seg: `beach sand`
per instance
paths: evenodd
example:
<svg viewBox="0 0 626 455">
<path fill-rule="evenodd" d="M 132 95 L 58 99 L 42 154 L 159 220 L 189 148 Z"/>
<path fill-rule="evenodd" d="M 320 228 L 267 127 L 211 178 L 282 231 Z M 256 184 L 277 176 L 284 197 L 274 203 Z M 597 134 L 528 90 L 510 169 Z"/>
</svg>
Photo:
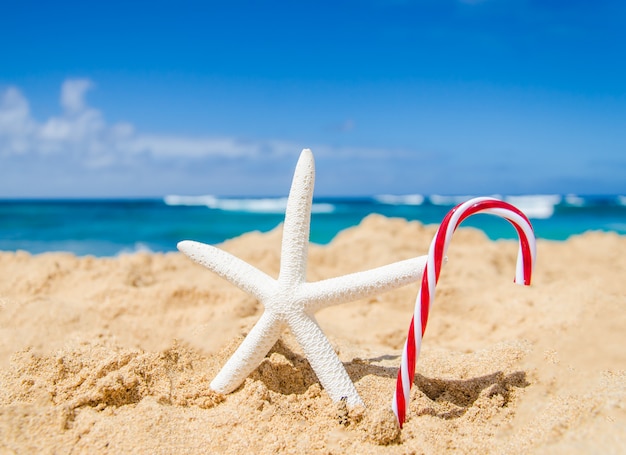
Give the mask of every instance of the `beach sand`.
<svg viewBox="0 0 626 455">
<path fill-rule="evenodd" d="M 626 453 L 626 236 L 591 232 L 564 242 L 538 241 L 538 258 L 531 288 L 513 284 L 517 241 L 490 241 L 479 231 L 461 227 L 452 240 L 431 311 L 406 424 L 400 433 L 390 409 L 401 352 L 417 295 L 418 283 L 379 296 L 322 310 L 316 317 L 346 367 L 367 407 L 352 409 L 332 402 L 318 383 L 294 338 L 287 330 L 258 369 L 232 394 L 222 395 L 209 390 L 211 380 L 263 312 L 256 300 L 179 253 L 127 255 L 115 258 L 76 257 L 69 254 L 0 253 L 0 453 L 108 453 L 112 454 L 289 453 L 427 454 L 454 453 Z M 315 281 L 426 254 L 437 227 L 372 215 L 356 227 L 342 232 L 329 246 L 310 246 L 308 280 Z M 278 273 L 281 230 L 264 234 L 252 232 L 220 246 L 275 277 Z"/>
</svg>

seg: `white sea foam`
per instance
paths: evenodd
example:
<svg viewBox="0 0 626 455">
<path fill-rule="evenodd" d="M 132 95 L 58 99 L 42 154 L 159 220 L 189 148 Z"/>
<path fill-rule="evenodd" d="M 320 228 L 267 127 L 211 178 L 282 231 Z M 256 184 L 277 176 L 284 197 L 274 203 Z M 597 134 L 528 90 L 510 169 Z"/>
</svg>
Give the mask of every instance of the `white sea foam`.
<svg viewBox="0 0 626 455">
<path fill-rule="evenodd" d="M 545 219 L 549 218 L 553 215 L 555 206 L 561 202 L 562 198 L 560 195 L 524 195 L 522 196 L 507 196 L 504 200 L 520 209 L 528 218 L 541 219 Z"/>
<path fill-rule="evenodd" d="M 168 195 L 164 197 L 164 204 L 171 206 L 204 206 L 211 207 L 216 204 L 217 198 L 211 195 L 194 196 Z"/>
<path fill-rule="evenodd" d="M 227 211 L 276 214 L 284 214 L 287 204 L 287 198 L 220 198 L 212 195 L 192 196 L 169 195 L 164 198 L 165 204 L 172 206 L 205 206 L 209 208 Z M 328 203 L 313 203 L 312 210 L 313 213 L 332 213 L 335 209 L 335 205 Z"/>
<path fill-rule="evenodd" d="M 573 194 L 569 194 L 565 196 L 565 200 L 568 205 L 572 206 L 581 207 L 585 205 L 585 199 L 577 195 Z"/>
<path fill-rule="evenodd" d="M 334 204 L 328 203 L 313 203 L 312 208 L 312 213 L 330 213 L 334 212 L 336 208 Z"/>
<path fill-rule="evenodd" d="M 618 194 L 617 199 L 620 205 L 626 206 L 626 196 L 620 195 L 619 196 Z"/>
<path fill-rule="evenodd" d="M 142 242 L 135 242 L 132 248 L 123 248 L 115 255 L 118 256 L 137 253 L 143 252 L 141 253 L 154 253 L 154 252 L 149 246 Z"/>
<path fill-rule="evenodd" d="M 383 194 L 372 197 L 374 200 L 382 204 L 395 205 L 411 205 L 418 206 L 423 204 L 424 200 L 424 196 L 420 194 L 397 195 L 387 194 Z"/>
<path fill-rule="evenodd" d="M 434 205 L 445 206 L 456 205 L 467 201 L 474 196 L 466 195 L 449 196 L 447 195 L 439 195 L 433 194 L 428 197 L 430 202 Z"/>
<path fill-rule="evenodd" d="M 217 198 L 216 203 L 210 207 L 226 211 L 262 213 L 284 213 L 287 205 L 287 198 L 274 198 L 252 199 L 221 199 Z"/>
</svg>

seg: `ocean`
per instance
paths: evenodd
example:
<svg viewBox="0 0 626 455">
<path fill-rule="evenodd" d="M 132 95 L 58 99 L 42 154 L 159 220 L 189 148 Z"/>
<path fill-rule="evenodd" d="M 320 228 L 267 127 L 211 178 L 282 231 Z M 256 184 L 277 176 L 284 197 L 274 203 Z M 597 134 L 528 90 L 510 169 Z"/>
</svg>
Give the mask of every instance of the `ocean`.
<svg viewBox="0 0 626 455">
<path fill-rule="evenodd" d="M 52 251 L 67 251 L 78 255 L 111 256 L 139 251 L 158 252 L 175 251 L 177 242 L 186 239 L 216 244 L 253 230 L 265 232 L 274 228 L 283 220 L 286 198 L 222 198 L 214 196 L 183 196 L 171 195 L 160 199 L 116 200 L 0 200 L 0 250 L 9 251 L 24 250 L 34 254 Z M 626 196 L 529 195 L 525 196 L 495 196 L 514 204 L 530 218 L 538 238 L 559 241 L 590 230 L 613 232 L 626 236 Z M 424 224 L 439 224 L 447 212 L 458 203 L 467 200 L 469 196 L 380 195 L 360 198 L 314 198 L 311 228 L 311 242 L 326 245 L 341 230 L 358 224 L 363 218 L 372 213 L 418 221 Z M 479 214 L 467 219 L 461 226 L 471 226 L 482 229 L 490 239 L 516 239 L 516 231 L 507 221 L 493 215 Z"/>
</svg>

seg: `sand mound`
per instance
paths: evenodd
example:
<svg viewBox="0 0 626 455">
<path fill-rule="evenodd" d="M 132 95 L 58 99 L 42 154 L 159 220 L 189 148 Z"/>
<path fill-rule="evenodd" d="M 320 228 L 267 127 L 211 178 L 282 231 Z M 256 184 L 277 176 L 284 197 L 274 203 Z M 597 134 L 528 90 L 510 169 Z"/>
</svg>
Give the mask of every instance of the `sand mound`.
<svg viewBox="0 0 626 455">
<path fill-rule="evenodd" d="M 589 233 L 563 243 L 539 242 L 539 258 L 532 288 L 512 284 L 517 247 L 515 242 L 490 242 L 478 231 L 462 228 L 455 235 L 437 292 L 419 361 L 407 422 L 400 433 L 390 409 L 401 350 L 417 292 L 417 284 L 373 298 L 329 308 L 318 313 L 318 320 L 343 362 L 367 407 L 351 409 L 328 399 L 293 336 L 286 331 L 256 371 L 232 394 L 222 395 L 210 390 L 209 383 L 259 317 L 263 308 L 254 299 L 178 254 L 135 254 L 112 259 L 78 258 L 61 252 L 34 256 L 21 252 L 0 254 L 0 453 L 380 453 L 620 453 L 626 445 L 626 315 L 622 308 L 626 291 L 626 239 L 613 234 Z M 371 215 L 358 227 L 342 232 L 328 247 L 312 246 L 307 279 L 314 281 L 425 254 L 436 228 Z M 221 246 L 275 277 L 279 268 L 280 229 L 266 234 L 250 233 Z"/>
</svg>

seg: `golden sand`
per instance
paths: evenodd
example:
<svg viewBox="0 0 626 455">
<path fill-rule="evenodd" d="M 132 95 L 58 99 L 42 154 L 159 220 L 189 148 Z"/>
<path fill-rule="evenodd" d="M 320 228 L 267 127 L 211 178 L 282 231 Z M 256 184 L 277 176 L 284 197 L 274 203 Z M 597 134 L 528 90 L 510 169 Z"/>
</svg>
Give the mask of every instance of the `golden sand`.
<svg viewBox="0 0 626 455">
<path fill-rule="evenodd" d="M 454 236 L 438 286 L 422 348 L 405 429 L 399 432 L 390 407 L 401 353 L 417 292 L 417 283 L 378 297 L 324 309 L 317 319 L 344 363 L 367 407 L 355 409 L 330 401 L 291 334 L 286 331 L 259 368 L 233 393 L 225 396 L 211 391 L 208 384 L 261 314 L 259 302 L 180 254 L 137 254 L 101 259 L 54 253 L 32 256 L 24 252 L 0 254 L 0 453 L 200 454 L 205 453 L 417 453 L 626 453 L 626 238 L 604 233 L 588 233 L 563 242 L 538 241 L 538 260 L 531 288 L 513 285 L 517 242 L 487 240 L 481 232 L 462 227 Z M 343 232 L 328 246 L 311 246 L 308 281 L 314 281 L 425 254 L 437 227 L 371 215 L 359 226 Z M 220 246 L 273 276 L 278 273 L 281 233 L 279 229 L 266 234 L 250 233 Z"/>
</svg>

